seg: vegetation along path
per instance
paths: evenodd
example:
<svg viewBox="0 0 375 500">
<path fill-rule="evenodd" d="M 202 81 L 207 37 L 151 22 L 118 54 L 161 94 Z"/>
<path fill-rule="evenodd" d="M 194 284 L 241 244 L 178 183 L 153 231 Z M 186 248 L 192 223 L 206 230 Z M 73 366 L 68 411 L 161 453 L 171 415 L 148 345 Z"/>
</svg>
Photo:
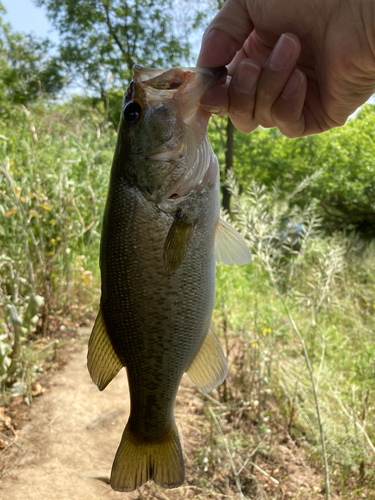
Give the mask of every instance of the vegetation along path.
<svg viewBox="0 0 375 500">
<path fill-rule="evenodd" d="M 0 483 L 0 500 L 68 500 L 113 499 L 180 498 L 181 493 L 180 489 L 168 492 L 167 498 L 162 489 L 152 483 L 146 485 L 136 492 L 122 493 L 113 491 L 108 484 L 112 463 L 129 414 L 130 402 L 125 370 L 120 371 L 116 379 L 101 393 L 91 380 L 86 366 L 87 341 L 91 330 L 86 329 L 82 332 L 85 341 L 83 346 L 75 347 L 69 361 L 62 370 L 54 375 L 49 383 L 51 389 L 49 393 L 33 400 L 28 424 L 23 427 L 16 443 L 3 468 Z M 191 418 L 204 405 L 188 378 L 184 377 L 182 388 L 178 397 L 176 415 L 183 448 L 191 454 L 191 449 L 197 447 L 201 437 L 192 425 Z M 188 486 L 186 492 L 190 498 Z"/>
</svg>

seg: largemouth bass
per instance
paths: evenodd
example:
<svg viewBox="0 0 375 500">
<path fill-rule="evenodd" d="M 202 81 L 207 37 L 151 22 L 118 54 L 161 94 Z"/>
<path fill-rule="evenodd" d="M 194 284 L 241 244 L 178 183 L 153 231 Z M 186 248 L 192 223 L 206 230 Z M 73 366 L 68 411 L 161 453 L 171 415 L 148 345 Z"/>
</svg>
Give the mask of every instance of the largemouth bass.
<svg viewBox="0 0 375 500">
<path fill-rule="evenodd" d="M 208 140 L 207 125 L 210 115 L 198 106 L 200 98 L 207 89 L 225 78 L 226 69 L 173 68 L 166 71 L 135 66 L 133 79 L 125 94 L 117 144 L 113 162 L 103 223 L 100 260 L 102 285 L 101 306 L 89 341 L 88 368 L 93 380 L 102 391 L 122 367 L 126 367 L 131 400 L 131 412 L 113 463 L 110 482 L 113 489 L 120 491 L 131 491 L 152 479 L 161 486 L 173 489 L 184 482 L 184 461 L 174 417 L 175 398 L 184 372 L 206 394 L 222 383 L 227 374 L 227 365 L 223 351 L 210 325 L 215 295 L 215 259 L 230 263 L 244 264 L 250 262 L 250 253 L 240 235 L 220 218 L 219 166 Z"/>
</svg>

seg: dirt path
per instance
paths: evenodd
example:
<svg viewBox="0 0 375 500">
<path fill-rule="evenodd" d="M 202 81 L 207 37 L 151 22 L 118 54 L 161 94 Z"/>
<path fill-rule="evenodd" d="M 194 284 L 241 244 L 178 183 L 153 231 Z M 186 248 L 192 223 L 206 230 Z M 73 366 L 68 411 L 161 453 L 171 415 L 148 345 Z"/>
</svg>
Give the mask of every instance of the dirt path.
<svg viewBox="0 0 375 500">
<path fill-rule="evenodd" d="M 31 413 L 31 422 L 22 429 L 18 442 L 18 447 L 13 451 L 12 462 L 15 466 L 3 476 L 0 486 L 0 500 L 55 500 L 84 500 L 104 498 L 137 498 L 138 495 L 113 492 L 105 482 L 87 476 L 109 476 L 111 466 L 129 411 L 129 396 L 125 371 L 123 370 L 102 394 L 91 381 L 86 368 L 86 349 L 81 349 L 75 353 L 63 370 L 55 375 L 51 382 L 51 392 L 33 402 Z"/>
<path fill-rule="evenodd" d="M 197 390 L 185 375 L 177 397 L 175 413 L 186 464 L 186 481 L 182 487 L 174 490 L 164 490 L 151 482 L 133 493 L 121 493 L 113 491 L 107 483 L 113 461 L 130 409 L 128 389 L 125 369 L 120 373 L 102 393 L 90 380 L 86 365 L 86 346 L 79 345 L 74 351 L 68 364 L 50 380 L 51 392 L 34 400 L 30 413 L 30 422 L 22 428 L 19 438 L 6 462 L 0 482 L 0 500 L 92 500 L 102 499 L 145 500 L 149 499 L 170 500 L 201 498 L 241 498 L 234 483 L 229 489 L 228 477 L 233 475 L 229 464 L 217 465 L 207 485 L 206 475 L 194 461 L 195 450 L 200 449 L 205 440 L 200 430 L 199 422 L 204 425 L 206 435 L 210 436 L 213 430 L 212 425 L 204 414 L 204 404 Z M 259 457 L 261 467 L 268 471 L 266 475 L 255 472 L 257 488 L 262 487 L 262 495 L 250 495 L 245 498 L 305 499 L 324 498 L 319 492 L 322 478 L 316 471 L 305 465 L 298 450 L 287 446 L 281 429 L 274 440 L 272 457 L 266 459 Z M 269 479 L 268 473 L 275 475 L 279 482 L 277 488 Z M 84 334 L 87 345 L 89 330 Z M 228 493 L 218 495 L 217 491 Z M 263 495 L 267 490 L 270 496 Z"/>
<path fill-rule="evenodd" d="M 0 481 L 0 500 L 92 500 L 102 499 L 145 500 L 150 498 L 164 500 L 176 500 L 181 498 L 180 488 L 166 492 L 151 481 L 133 493 L 114 492 L 107 483 L 113 460 L 129 415 L 130 405 L 126 373 L 123 369 L 102 393 L 91 380 L 87 370 L 86 359 L 88 338 L 91 330 L 82 331 L 85 345 L 71 346 L 73 353 L 64 368 L 53 376 L 49 382 L 50 392 L 34 400 L 29 415 L 29 422 L 22 429 L 18 439 L 7 459 Z M 196 427 L 196 412 L 203 414 L 203 403 L 188 377 L 184 376 L 178 396 L 175 412 L 176 420 L 182 445 L 185 452 L 185 460 L 188 470 L 191 462 L 192 449 L 197 448 L 203 438 Z M 194 494 L 195 487 L 185 484 L 182 488 L 184 498 L 191 498 Z M 191 471 L 187 470 L 187 479 Z"/>
</svg>

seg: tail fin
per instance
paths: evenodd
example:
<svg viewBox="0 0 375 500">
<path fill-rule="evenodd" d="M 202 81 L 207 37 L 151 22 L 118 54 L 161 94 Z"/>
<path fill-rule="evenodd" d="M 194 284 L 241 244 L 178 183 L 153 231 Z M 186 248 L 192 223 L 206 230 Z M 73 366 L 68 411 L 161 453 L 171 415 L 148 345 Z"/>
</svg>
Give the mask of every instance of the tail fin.
<svg viewBox="0 0 375 500">
<path fill-rule="evenodd" d="M 159 485 L 165 488 L 175 488 L 179 486 L 183 483 L 185 475 L 183 456 L 177 429 L 174 422 L 171 431 L 161 439 L 155 442 L 145 442 L 138 439 L 129 429 L 129 423 L 125 428 L 120 445 L 117 451 L 112 468 L 110 483 L 112 488 L 117 491 L 132 491 L 152 479 Z"/>
</svg>

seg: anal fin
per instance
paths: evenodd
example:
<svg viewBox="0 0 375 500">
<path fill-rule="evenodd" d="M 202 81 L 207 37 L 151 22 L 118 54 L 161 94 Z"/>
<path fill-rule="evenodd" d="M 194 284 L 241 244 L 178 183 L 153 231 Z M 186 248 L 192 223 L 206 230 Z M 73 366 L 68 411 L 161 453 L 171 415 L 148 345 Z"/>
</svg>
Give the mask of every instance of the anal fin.
<svg viewBox="0 0 375 500">
<path fill-rule="evenodd" d="M 87 362 L 89 372 L 94 383 L 98 386 L 99 390 L 103 390 L 117 374 L 123 366 L 115 352 L 106 329 L 101 309 L 100 310 L 97 317 L 89 340 Z"/>
<path fill-rule="evenodd" d="M 206 393 L 210 392 L 224 381 L 228 373 L 228 368 L 226 359 L 220 343 L 213 330 L 212 327 L 210 327 L 203 343 L 195 358 L 187 371 L 187 373 L 193 382 L 202 392 Z"/>
</svg>

